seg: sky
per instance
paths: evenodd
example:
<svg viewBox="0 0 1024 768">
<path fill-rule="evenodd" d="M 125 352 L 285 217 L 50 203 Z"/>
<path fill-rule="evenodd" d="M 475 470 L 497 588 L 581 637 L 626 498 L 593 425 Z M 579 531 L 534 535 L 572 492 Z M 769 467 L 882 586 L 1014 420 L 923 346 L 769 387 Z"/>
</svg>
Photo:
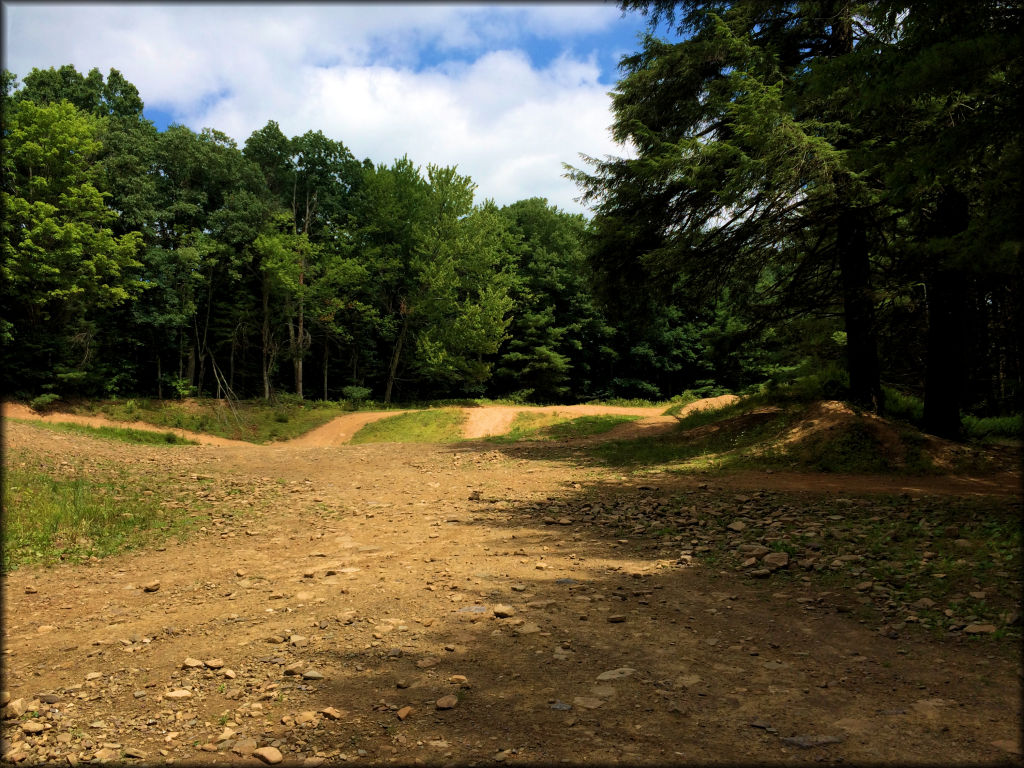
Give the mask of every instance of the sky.
<svg viewBox="0 0 1024 768">
<path fill-rule="evenodd" d="M 315 130 L 344 143 L 357 158 L 387 164 L 406 154 L 415 164 L 455 165 L 477 183 L 477 202 L 490 197 L 501 206 L 527 197 L 544 197 L 564 211 L 586 213 L 575 185 L 564 177 L 563 163 L 581 166 L 580 153 L 597 157 L 628 153 L 610 138 L 612 88 L 617 80 L 619 57 L 638 49 L 645 18 L 608 3 L 308 3 L 74 3 L 4 2 L 4 67 L 17 75 L 71 63 L 83 74 L 96 66 L 105 75 L 114 67 L 139 89 L 147 116 L 161 129 L 176 121 L 196 131 L 208 126 L 224 132 L 243 146 L 248 135 L 274 119 L 288 137 Z"/>
</svg>

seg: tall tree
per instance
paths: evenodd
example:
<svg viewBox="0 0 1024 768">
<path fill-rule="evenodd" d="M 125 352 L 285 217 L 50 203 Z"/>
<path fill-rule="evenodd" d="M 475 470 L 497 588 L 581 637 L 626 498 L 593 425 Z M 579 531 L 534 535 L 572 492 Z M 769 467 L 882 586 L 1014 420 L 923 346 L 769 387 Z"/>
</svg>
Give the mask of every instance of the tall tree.
<svg viewBox="0 0 1024 768">
<path fill-rule="evenodd" d="M 565 213 L 542 198 L 531 198 L 503 207 L 500 212 L 507 219 L 510 234 L 519 241 L 515 250 L 513 297 L 516 303 L 506 340 L 499 352 L 491 388 L 502 394 L 537 401 L 567 401 L 595 395 L 598 381 L 612 352 L 609 346 L 612 332 L 596 305 L 591 285 L 591 274 L 587 259 L 587 223 L 581 215 Z"/>
<path fill-rule="evenodd" d="M 629 269 L 649 283 L 659 281 L 669 290 L 681 279 L 701 287 L 705 301 L 711 301 L 727 288 L 747 292 L 755 286 L 777 294 L 777 281 L 824 273 L 822 261 L 835 266 L 840 278 L 834 287 L 844 309 L 852 400 L 877 409 L 880 395 L 869 259 L 874 232 L 869 231 L 870 210 L 875 201 L 872 183 L 848 158 L 856 134 L 843 107 L 809 87 L 819 65 L 851 52 L 854 8 L 849 2 L 764 3 L 742 0 L 735 2 L 624 2 L 623 7 L 639 8 L 675 25 L 682 39 L 672 44 L 647 35 L 640 52 L 623 60 L 625 75 L 613 93 L 615 140 L 630 143 L 638 150 L 636 159 L 587 160 L 596 169 L 592 175 L 572 168 L 570 173 L 597 208 L 598 263 L 609 273 L 627 253 L 640 262 Z M 752 297 L 760 307 L 768 307 L 768 294 L 762 291 Z"/>
<path fill-rule="evenodd" d="M 100 163 L 102 120 L 79 110 L 66 100 L 42 106 L 23 100 L 4 105 L 3 209 L 3 273 L 5 309 L 0 325 L 8 352 L 6 372 L 8 386 L 14 389 L 47 387 L 70 393 L 87 384 L 97 365 L 98 312 L 132 300 L 141 288 L 137 275 L 140 234 L 132 232 L 117 237 L 111 229 L 118 216 L 105 205 Z"/>
<path fill-rule="evenodd" d="M 1024 72 L 1023 40 L 1019 5 L 984 0 L 976 3 L 876 3 L 871 9 L 872 46 L 857 50 L 850 63 L 860 81 L 846 98 L 858 106 L 861 131 L 877 139 L 864 151 L 864 163 L 883 169 L 885 203 L 893 214 L 889 234 L 902 245 L 890 269 L 897 284 L 923 287 L 925 342 L 925 428 L 939 435 L 958 437 L 970 382 L 986 365 L 984 357 L 1001 353 L 987 348 L 980 359 L 971 348 L 1012 322 L 1013 315 L 991 316 L 990 307 L 1000 306 L 1005 313 L 1012 306 L 994 299 L 1000 287 L 1021 285 L 1020 254 L 1024 233 L 1024 201 L 1018 169 L 1022 160 L 1021 76 Z M 1019 354 L 1013 364 L 1019 381 Z"/>
<path fill-rule="evenodd" d="M 380 309 L 382 342 L 389 348 L 383 399 L 389 403 L 403 371 L 422 381 L 427 378 L 465 387 L 478 386 L 490 373 L 483 356 L 495 353 L 505 331 L 510 304 L 507 274 L 504 269 L 506 235 L 504 225 L 493 205 L 473 206 L 474 183 L 451 168 L 428 166 L 426 179 L 406 156 L 387 166 L 378 166 L 368 174 L 360 194 L 356 248 L 366 263 L 376 286 L 374 302 Z"/>
</svg>

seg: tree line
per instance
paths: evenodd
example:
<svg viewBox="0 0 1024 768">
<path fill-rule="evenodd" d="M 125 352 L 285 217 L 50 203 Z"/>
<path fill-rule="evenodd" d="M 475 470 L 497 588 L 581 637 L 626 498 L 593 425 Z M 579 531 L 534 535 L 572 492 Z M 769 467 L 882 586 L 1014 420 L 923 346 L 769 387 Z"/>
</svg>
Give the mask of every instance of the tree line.
<svg viewBox="0 0 1024 768">
<path fill-rule="evenodd" d="M 334 400 L 351 394 L 385 401 L 485 395 L 543 402 L 569 402 L 601 397 L 666 397 L 695 386 L 750 384 L 718 370 L 704 348 L 713 327 L 668 306 L 657 324 L 613 325 L 593 290 L 588 222 L 535 197 L 504 206 L 474 201 L 475 183 L 452 167 L 418 166 L 406 156 L 387 164 L 357 159 L 343 143 L 314 130 L 289 138 L 272 119 L 239 146 L 221 131 L 173 125 L 161 132 L 145 117 L 139 91 L 117 71 L 81 73 L 69 66 L 31 72 L 21 81 L 5 72 L 3 112 L 4 303 L 0 326 L 4 344 L 4 391 L 19 396 L 203 395 L 269 398 L 284 393 Z"/>
<path fill-rule="evenodd" d="M 655 288 L 667 299 L 718 308 L 756 335 L 766 332 L 792 350 L 832 334 L 843 349 L 847 396 L 865 408 L 884 409 L 883 382 L 924 393 L 924 425 L 938 435 L 958 435 L 962 409 L 1021 410 L 1021 250 L 1024 209 L 1021 192 L 1022 72 L 1022 5 L 1002 0 L 951 2 L 880 0 L 689 0 L 621 0 L 622 9 L 641 11 L 670 37 L 647 34 L 640 51 L 622 60 L 623 76 L 614 93 L 614 137 L 636 149 L 633 158 L 587 158 L 587 168 L 570 170 L 596 211 L 593 259 L 599 279 L 616 293 Z"/>
<path fill-rule="evenodd" d="M 553 403 L 617 397 L 665 399 L 688 390 L 710 393 L 817 375 L 822 392 L 880 410 L 893 390 L 922 395 L 931 430 L 955 435 L 961 409 L 989 416 L 1021 410 L 1019 138 L 1019 64 L 995 1 L 952 25 L 932 3 L 896 14 L 886 3 L 629 3 L 653 16 L 640 52 L 625 58 L 614 96 L 614 136 L 633 145 L 635 157 L 588 159 L 590 170 L 568 169 L 596 213 L 591 222 L 533 197 L 504 206 L 475 199 L 475 183 L 453 167 L 357 159 L 343 143 L 314 130 L 288 138 L 273 119 L 239 145 L 220 131 L 173 125 L 161 132 L 145 117 L 139 91 L 116 70 L 34 69 L 21 80 L 3 72 L 3 305 L 0 317 L 5 392 L 18 396 L 188 395 L 412 400 L 483 396 Z M 654 23 L 677 23 L 678 41 L 654 36 Z"/>
</svg>

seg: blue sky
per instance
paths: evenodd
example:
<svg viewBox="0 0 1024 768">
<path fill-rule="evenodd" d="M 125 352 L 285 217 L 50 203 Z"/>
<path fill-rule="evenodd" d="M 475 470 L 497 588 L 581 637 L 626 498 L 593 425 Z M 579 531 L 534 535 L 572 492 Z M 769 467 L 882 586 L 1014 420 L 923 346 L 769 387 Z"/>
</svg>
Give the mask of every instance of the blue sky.
<svg viewBox="0 0 1024 768">
<path fill-rule="evenodd" d="M 118 69 L 139 88 L 149 118 L 162 128 L 174 120 L 195 129 L 218 128 L 242 145 L 249 134 L 274 119 L 288 136 L 315 129 L 345 143 L 357 157 L 387 163 L 405 154 L 418 164 L 456 165 L 478 183 L 477 196 L 505 204 L 525 197 L 542 196 L 567 211 L 580 211 L 575 187 L 562 177 L 564 162 L 579 164 L 579 153 L 598 156 L 628 152 L 612 142 L 607 129 L 612 120 L 609 93 L 618 77 L 617 59 L 636 48 L 646 21 L 638 14 L 625 15 L 611 3 L 470 4 L 464 3 L 365 4 L 361 3 L 169 3 L 125 4 L 5 2 L 5 67 L 16 74 L 71 63 L 81 71 Z"/>
</svg>

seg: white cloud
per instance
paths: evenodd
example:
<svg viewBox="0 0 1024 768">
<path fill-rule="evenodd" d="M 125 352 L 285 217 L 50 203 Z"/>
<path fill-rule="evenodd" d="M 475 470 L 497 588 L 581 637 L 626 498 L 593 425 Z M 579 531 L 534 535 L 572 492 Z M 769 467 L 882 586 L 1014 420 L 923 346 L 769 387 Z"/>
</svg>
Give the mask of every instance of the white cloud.
<svg viewBox="0 0 1024 768">
<path fill-rule="evenodd" d="M 577 164 L 579 152 L 595 156 L 620 152 L 609 139 L 610 103 L 594 53 L 583 57 L 566 52 L 545 68 L 536 68 L 519 48 L 524 34 L 563 41 L 568 52 L 575 36 L 607 28 L 618 21 L 621 12 L 613 5 L 284 5 L 55 5 L 9 3 L 7 10 L 7 67 L 17 73 L 71 62 L 80 70 L 117 68 L 138 87 L 146 104 L 176 113 L 191 128 L 216 127 L 243 144 L 249 134 L 274 118 L 288 136 L 318 129 L 349 146 L 357 157 L 386 163 L 405 153 L 416 163 L 456 164 L 478 183 L 478 196 L 506 203 L 528 196 L 543 196 L 566 210 L 578 211 L 575 187 L 562 177 L 562 162 Z"/>
</svg>

